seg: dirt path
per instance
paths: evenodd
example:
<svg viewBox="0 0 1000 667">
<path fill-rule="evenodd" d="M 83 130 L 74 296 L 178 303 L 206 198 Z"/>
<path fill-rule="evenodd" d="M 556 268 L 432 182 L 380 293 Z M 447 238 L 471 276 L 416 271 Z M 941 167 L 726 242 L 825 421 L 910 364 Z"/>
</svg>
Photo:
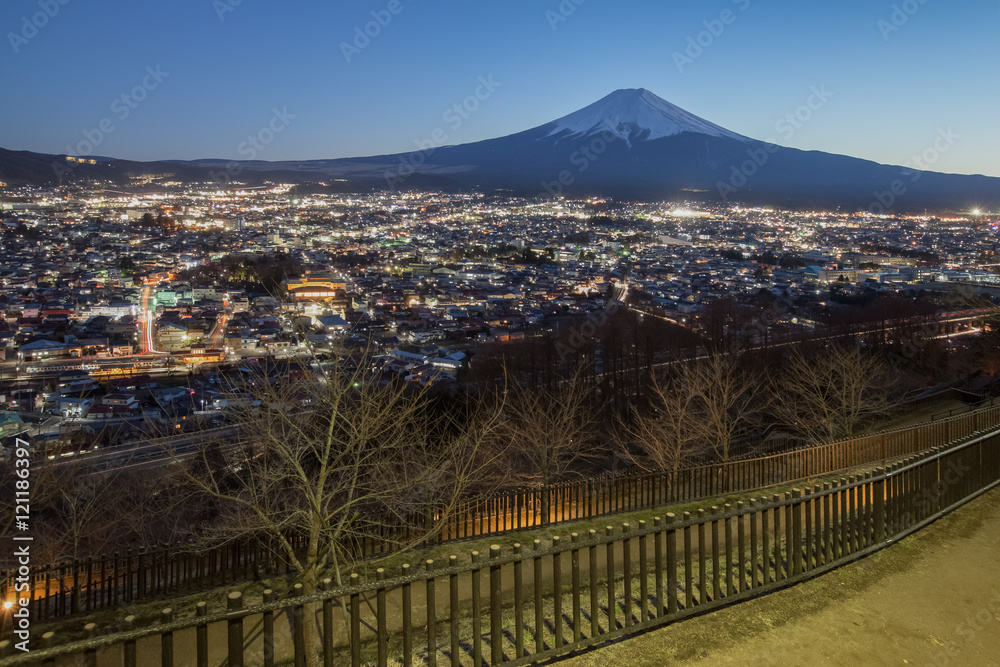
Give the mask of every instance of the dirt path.
<svg viewBox="0 0 1000 667">
<path fill-rule="evenodd" d="M 1000 664 L 1000 490 L 995 490 L 909 538 L 873 556 L 796 587 L 602 648 L 560 663 L 569 667 L 688 665 L 702 666 L 739 665 L 916 665 L 977 667 Z"/>
</svg>

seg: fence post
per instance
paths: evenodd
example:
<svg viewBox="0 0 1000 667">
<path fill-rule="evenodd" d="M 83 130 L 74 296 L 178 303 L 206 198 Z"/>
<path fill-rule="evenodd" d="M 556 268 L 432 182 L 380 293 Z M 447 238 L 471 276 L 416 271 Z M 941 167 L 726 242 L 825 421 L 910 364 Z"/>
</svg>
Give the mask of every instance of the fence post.
<svg viewBox="0 0 1000 667">
<path fill-rule="evenodd" d="M 55 645 L 54 637 L 55 633 L 52 631 L 48 631 L 43 634 L 41 640 L 43 650 L 51 648 Z M 56 664 L 54 658 L 46 659 L 43 664 L 52 665 Z"/>
<path fill-rule="evenodd" d="M 262 615 L 262 627 L 263 661 L 264 667 L 274 667 L 274 616 L 273 611 L 265 611 Z M 265 589 L 262 594 L 262 600 L 264 604 L 268 604 L 272 602 L 276 599 L 276 595 L 272 589 Z M 207 627 L 205 628 L 206 648 L 206 665 L 199 664 L 199 667 L 207 667 Z"/>
<path fill-rule="evenodd" d="M 138 555 L 138 566 L 137 576 L 138 582 L 136 594 L 136 599 L 141 599 L 145 596 L 146 584 L 145 552 L 146 551 L 140 551 Z M 116 567 L 117 565 L 117 558 L 116 560 Z"/>
<path fill-rule="evenodd" d="M 376 627 L 378 648 L 377 661 L 378 667 L 385 667 L 387 664 L 387 649 L 388 639 L 386 599 L 386 589 L 383 583 L 377 590 L 376 599 L 377 627 Z M 384 582 L 387 577 L 387 574 L 383 567 L 376 570 L 376 577 L 379 582 Z M 332 617 L 331 619 L 331 633 L 332 631 Z"/>
<path fill-rule="evenodd" d="M 470 556 L 470 563 L 473 568 L 470 573 L 470 578 L 472 605 L 472 649 L 474 664 L 482 666 L 482 626 L 481 585 L 482 569 L 480 565 L 481 560 L 479 551 L 471 551 Z"/>
<path fill-rule="evenodd" d="M 324 667 L 333 667 L 333 602 L 332 598 L 328 596 L 324 596 L 322 603 L 322 633 L 323 663 Z M 333 587 L 331 578 L 324 578 L 320 583 L 320 590 L 327 594 Z"/>
<path fill-rule="evenodd" d="M 96 667 L 97 663 L 97 652 L 96 648 L 89 648 L 84 651 L 84 662 L 87 667 Z M 87 623 L 84 627 L 87 639 L 93 639 L 96 635 L 96 623 Z M 0 651 L 0 657 L 4 657 L 4 653 Z"/>
<path fill-rule="evenodd" d="M 708 540 L 706 538 L 706 510 L 700 507 L 697 511 L 698 524 L 697 525 L 698 559 L 697 558 L 699 574 L 698 585 L 699 594 L 698 603 L 699 605 L 707 603 L 709 595 L 707 589 L 707 568 L 706 564 Z"/>
<path fill-rule="evenodd" d="M 520 543 L 513 544 L 513 552 L 516 559 L 513 564 L 514 570 L 514 608 L 515 615 L 514 619 L 515 625 L 515 658 L 520 658 L 524 656 L 524 646 L 523 593 L 523 564 L 522 547 Z"/>
<path fill-rule="evenodd" d="M 411 667 L 412 663 L 412 584 L 407 580 L 402 587 L 402 625 L 403 667 Z M 410 564 L 403 564 L 400 569 L 401 577 L 407 579 L 410 574 Z M 474 607 L 477 590 L 475 583 L 473 589 Z M 475 555 L 472 560 L 475 562 Z"/>
<path fill-rule="evenodd" d="M 622 523 L 623 574 L 624 594 L 624 601 L 623 601 L 625 620 L 625 626 L 630 627 L 633 623 L 633 618 L 632 609 L 634 602 L 632 592 L 632 571 L 631 540 L 630 523 Z"/>
<path fill-rule="evenodd" d="M 672 527 L 676 522 L 676 515 L 668 512 L 665 516 L 665 523 L 667 528 L 666 539 L 666 569 L 667 579 L 665 595 L 666 595 L 666 614 L 674 614 L 677 610 L 677 581 L 676 548 L 676 530 Z"/>
<path fill-rule="evenodd" d="M 243 648 L 243 623 L 242 616 L 234 616 L 234 613 L 239 612 L 242 608 L 242 594 L 239 592 L 232 592 L 227 596 L 228 610 L 231 616 L 228 620 L 228 667 L 243 667 L 244 663 Z"/>
<path fill-rule="evenodd" d="M 502 592 L 501 581 L 501 566 L 495 562 L 501 557 L 501 547 L 497 545 L 490 545 L 490 623 L 491 665 L 499 665 L 503 660 L 503 642 L 501 608 L 501 596 Z"/>
<path fill-rule="evenodd" d="M 74 559 L 73 564 L 73 576 L 74 580 L 71 601 L 71 609 L 72 613 L 78 613 L 80 610 L 81 580 L 81 564 L 79 559 Z"/>
<path fill-rule="evenodd" d="M 540 653 L 544 651 L 543 618 L 542 558 L 541 553 L 542 548 L 540 540 L 536 539 L 533 542 L 533 587 L 534 609 L 535 647 L 535 652 Z M 481 667 L 481 657 L 476 656 L 475 661 L 476 667 Z M 476 576 L 480 573 L 477 569 Z"/>
<path fill-rule="evenodd" d="M 350 646 L 352 666 L 357 667 L 361 665 L 361 646 L 360 631 L 361 623 L 360 619 L 361 613 L 361 595 L 356 591 L 350 594 Z M 352 573 L 349 578 L 349 587 L 358 588 L 360 581 L 360 575 L 357 573 Z M 306 652 L 304 649 L 303 654 L 303 667 L 309 663 L 306 657 Z M 332 605 L 331 607 L 331 635 L 332 633 Z M 332 656 L 332 641 L 329 649 Z M 312 622 L 311 618 L 306 622 Z M 298 592 L 301 594 L 301 588 Z M 297 587 L 302 585 L 296 584 Z"/>
<path fill-rule="evenodd" d="M 291 622 L 292 641 L 294 652 L 294 663 L 295 667 L 306 667 L 305 619 L 304 606 L 301 604 L 294 604 L 291 610 Z M 304 592 L 304 588 L 301 583 L 297 583 L 292 588 L 291 596 L 297 598 L 302 596 Z M 229 641 L 232 642 L 232 636 Z"/>
<path fill-rule="evenodd" d="M 663 525 L 661 517 L 655 516 L 653 524 L 655 529 L 654 536 L 654 584 L 656 593 L 655 596 L 656 604 L 654 617 L 662 616 L 665 610 L 664 599 L 663 576 L 663 540 L 664 536 Z"/>
<path fill-rule="evenodd" d="M 799 501 L 802 496 L 802 490 L 795 487 L 792 491 L 792 496 L 793 502 L 791 506 L 792 512 L 792 542 L 786 547 L 789 552 L 788 556 L 792 559 L 792 576 L 796 576 L 802 573 L 803 567 L 802 560 L 803 556 L 802 547 L 802 523 L 801 504 Z"/>
<path fill-rule="evenodd" d="M 882 544 L 885 540 L 885 510 L 886 482 L 886 469 L 882 467 L 876 468 L 876 479 L 873 485 L 874 517 L 874 540 L 876 544 Z"/>
<path fill-rule="evenodd" d="M 640 614 L 639 621 L 645 623 L 648 619 L 648 566 L 647 547 L 648 539 L 645 532 L 646 528 L 646 523 L 643 519 L 638 522 L 640 535 L 638 542 L 639 553 L 640 605 Z"/>
<path fill-rule="evenodd" d="M 161 663 L 162 667 L 173 667 L 173 633 L 169 631 L 165 631 L 161 633 Z M 173 619 L 173 612 L 171 608 L 167 607 L 161 611 L 160 618 L 160 623 L 165 624 L 170 623 Z"/>
<path fill-rule="evenodd" d="M 137 661 L 136 639 L 128 639 L 124 642 L 123 653 L 123 661 L 124 667 L 136 667 Z M 124 620 L 124 628 L 126 632 L 135 628 L 135 616 L 129 615 Z"/>
<path fill-rule="evenodd" d="M 434 573 L 434 559 L 426 559 L 425 564 L 426 577 L 425 582 L 426 629 L 427 658 L 428 667 L 436 667 L 437 663 L 436 613 L 436 578 Z"/>
<path fill-rule="evenodd" d="M 685 578 L 684 585 L 685 594 L 684 609 L 690 609 L 693 605 L 693 591 L 694 587 L 693 582 L 692 557 L 692 530 L 689 522 L 692 516 L 691 513 L 686 511 L 682 516 L 682 522 L 685 524 L 683 528 L 683 566 Z"/>
<path fill-rule="evenodd" d="M 608 616 L 608 632 L 617 629 L 616 611 L 615 576 L 614 542 L 610 539 L 613 534 L 613 526 L 605 526 L 605 555 L 606 561 L 605 566 L 607 577 L 606 579 Z"/>
<path fill-rule="evenodd" d="M 563 645 L 562 583 L 561 577 L 562 575 L 561 564 L 562 551 L 557 551 L 561 545 L 561 540 L 560 536 L 553 536 L 552 541 L 552 580 L 553 602 L 553 647 L 560 649 Z"/>
<path fill-rule="evenodd" d="M 541 517 L 540 525 L 548 525 L 550 522 L 551 494 L 551 487 L 546 483 L 539 489 L 540 497 L 540 507 Z"/>
<path fill-rule="evenodd" d="M 200 623 L 196 629 L 196 653 L 197 667 L 208 667 L 208 628 L 206 623 Z M 207 615 L 207 602 L 201 601 L 196 604 L 196 617 L 203 617 Z"/>
<path fill-rule="evenodd" d="M 710 521 L 710 533 L 712 566 L 712 601 L 719 600 L 722 596 L 721 590 L 720 553 L 720 541 L 719 528 L 720 520 L 715 517 L 719 514 L 719 507 L 713 505 L 710 510 L 711 514 Z"/>
<path fill-rule="evenodd" d="M 451 571 L 448 576 L 449 594 L 449 604 L 448 606 L 449 620 L 450 658 L 452 667 L 458 666 L 460 659 L 459 628 L 459 617 L 458 613 L 459 597 L 458 574 L 456 570 L 458 565 L 458 559 L 457 555 L 451 554 L 449 558 L 448 566 Z"/>
</svg>

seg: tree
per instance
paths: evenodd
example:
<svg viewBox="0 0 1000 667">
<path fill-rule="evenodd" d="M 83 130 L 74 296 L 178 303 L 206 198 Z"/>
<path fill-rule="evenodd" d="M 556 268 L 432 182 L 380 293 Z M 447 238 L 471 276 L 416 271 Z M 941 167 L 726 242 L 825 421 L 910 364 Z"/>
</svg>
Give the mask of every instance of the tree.
<svg viewBox="0 0 1000 667">
<path fill-rule="evenodd" d="M 750 430 L 755 424 L 762 408 L 759 394 L 763 383 L 758 373 L 749 367 L 743 354 L 710 352 L 706 357 L 692 361 L 686 381 L 697 398 L 698 416 L 705 437 L 709 442 L 719 460 L 724 463 L 729 462 L 731 441 L 739 432 Z"/>
<path fill-rule="evenodd" d="M 25 484 L 22 477 L 18 473 L 24 466 L 15 464 L 15 438 L 10 438 L 3 444 L 11 447 L 9 459 L 0 458 L 0 494 L 5 500 L 0 506 L 0 535 L 7 539 L 0 539 L 4 548 L 11 547 L 6 553 L 14 553 L 12 541 L 7 542 L 15 533 L 14 529 L 17 519 L 22 518 L 17 510 L 16 491 L 23 491 Z M 28 469 L 28 488 L 31 494 L 30 499 L 31 518 L 35 519 L 44 515 L 43 513 L 59 495 L 59 488 L 56 484 L 56 468 L 46 460 L 44 452 L 31 449 L 32 455 Z M 36 542 L 32 549 L 32 553 L 47 554 L 53 554 L 52 559 L 58 558 L 58 550 Z M 0 453 L 5 451 L 0 447 Z M 33 530 L 37 524 L 32 526 Z"/>
<path fill-rule="evenodd" d="M 340 585 L 342 571 L 358 557 L 357 544 L 374 537 L 392 542 L 398 552 L 433 538 L 464 496 L 476 490 L 484 454 L 481 445 L 494 428 L 497 416 L 468 401 L 448 404 L 428 391 L 383 384 L 365 376 L 362 370 L 332 372 L 319 379 L 306 372 L 297 379 L 268 368 L 229 387 L 230 420 L 240 424 L 240 443 L 214 442 L 203 444 L 197 457 L 180 468 L 183 482 L 215 507 L 215 520 L 205 529 L 205 539 L 214 542 L 259 538 L 275 558 L 282 559 L 298 572 L 305 589 L 312 590 L 328 570 Z M 306 538 L 306 549 L 296 549 L 295 538 Z"/>
<path fill-rule="evenodd" d="M 131 275 L 135 272 L 136 266 L 135 262 L 129 256 L 124 256 L 119 259 L 118 268 L 122 271 L 122 276 L 126 277 Z"/>
<path fill-rule="evenodd" d="M 189 532 L 194 508 L 188 503 L 186 490 L 166 484 L 166 477 L 153 469 L 131 468 L 129 460 L 117 460 L 113 465 L 107 455 L 97 462 L 73 463 L 57 467 L 51 484 L 59 490 L 45 508 L 44 513 L 49 545 L 54 559 L 93 557 L 127 547 L 151 548 L 161 544 L 174 542 Z"/>
<path fill-rule="evenodd" d="M 996 376 L 1000 371 L 1000 318 L 992 315 L 983 322 L 983 332 L 970 344 L 971 355 L 976 366 L 984 373 L 991 376 Z"/>
<path fill-rule="evenodd" d="M 898 404 L 889 389 L 891 384 L 887 366 L 881 358 L 853 344 L 832 344 L 808 354 L 797 349 L 792 353 L 784 370 L 771 383 L 772 408 L 775 415 L 791 428 L 815 442 L 829 441 L 839 437 L 852 437 L 865 419 L 887 413 Z"/>
<path fill-rule="evenodd" d="M 168 479 L 161 471 L 131 466 L 125 450 L 106 452 L 97 459 L 56 458 L 50 461 L 43 455 L 34 460 L 31 467 L 31 527 L 34 540 L 32 549 L 41 562 L 95 557 L 129 547 L 150 547 L 174 541 L 187 534 L 193 508 L 180 494 L 181 490 L 170 486 Z M 10 503 L 10 516 L 4 511 L 0 517 L 0 526 L 6 526 L 2 534 L 11 535 L 14 503 Z M 0 480 L 0 491 L 6 492 L 8 483 Z M 4 470 L 0 477 L 5 479 L 9 470 Z M 57 447 L 71 443 L 63 440 Z"/>
<path fill-rule="evenodd" d="M 505 452 L 508 469 L 515 479 L 535 485 L 541 489 L 541 516 L 544 523 L 550 520 L 550 490 L 552 485 L 566 477 L 574 466 L 592 457 L 592 436 L 595 426 L 591 392 L 585 384 L 582 369 L 569 379 L 546 387 L 541 386 L 529 387 L 513 382 L 508 394 L 503 420 L 497 431 L 498 440 L 494 449 Z"/>
<path fill-rule="evenodd" d="M 690 366 L 678 363 L 673 371 L 663 378 L 653 375 L 645 392 L 647 403 L 644 410 L 635 406 L 630 420 L 621 424 L 626 441 L 621 448 L 631 462 L 648 472 L 669 471 L 675 478 L 679 468 L 696 454 L 704 443 L 703 423 L 699 415 L 699 397 L 693 386 L 693 373 Z"/>
</svg>

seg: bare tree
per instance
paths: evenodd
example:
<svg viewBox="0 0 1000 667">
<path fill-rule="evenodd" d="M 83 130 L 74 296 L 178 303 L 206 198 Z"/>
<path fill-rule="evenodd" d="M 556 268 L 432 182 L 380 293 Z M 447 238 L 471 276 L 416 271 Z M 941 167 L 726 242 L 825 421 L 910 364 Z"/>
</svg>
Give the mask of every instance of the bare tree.
<svg viewBox="0 0 1000 667">
<path fill-rule="evenodd" d="M 731 441 L 739 432 L 750 430 L 756 423 L 761 411 L 762 402 L 760 397 L 763 382 L 759 374 L 749 367 L 743 354 L 710 352 L 704 357 L 692 361 L 685 381 L 697 398 L 698 417 L 704 437 L 715 451 L 717 459 L 724 463 L 729 461 Z"/>
<path fill-rule="evenodd" d="M 122 526 L 115 511 L 119 481 L 122 476 L 118 471 L 94 474 L 87 469 L 75 465 L 66 467 L 52 481 L 57 484 L 58 496 L 53 498 L 48 513 L 48 527 L 59 537 L 61 558 L 77 558 L 99 554 L 113 549 Z"/>
<path fill-rule="evenodd" d="M 595 427 L 593 397 L 582 377 L 582 371 L 578 371 L 573 377 L 551 388 L 543 387 L 528 388 L 516 385 L 509 388 L 503 422 L 497 432 L 497 451 L 505 451 L 505 459 L 510 465 L 510 472 L 515 479 L 536 485 L 542 489 L 542 522 L 548 522 L 550 515 L 550 489 L 552 484 L 566 477 L 576 465 L 593 456 L 593 434 Z"/>
<path fill-rule="evenodd" d="M 116 550 L 134 546 L 150 546 L 172 540 L 182 533 L 185 520 L 167 500 L 172 496 L 161 482 L 166 480 L 161 472 L 132 464 L 126 452 L 106 452 L 96 458 L 38 458 L 32 464 L 30 482 L 32 486 L 31 511 L 34 545 L 39 557 L 50 561 L 96 557 Z M 2 521 L 7 522 L 9 517 L 5 513 Z M 145 539 L 156 534 L 159 539 Z"/>
<path fill-rule="evenodd" d="M 898 405 L 898 401 L 891 391 L 887 365 L 878 355 L 864 351 L 854 344 L 839 345 L 833 344 L 811 353 L 794 350 L 783 372 L 771 380 L 772 408 L 776 416 L 796 431 L 816 442 L 831 440 L 838 437 L 852 437 L 865 419 L 885 414 Z"/>
<path fill-rule="evenodd" d="M 693 381 L 694 373 L 689 365 L 679 364 L 664 377 L 653 374 L 645 393 L 646 405 L 634 407 L 629 421 L 621 420 L 622 434 L 620 448 L 632 463 L 647 471 L 666 471 L 676 475 L 681 466 L 697 454 L 704 444 L 705 437 L 704 424 L 700 417 L 699 395 Z"/>
<path fill-rule="evenodd" d="M 10 458 L 0 457 L 0 498 L 4 498 L 0 505 L 0 545 L 5 549 L 4 554 L 14 554 L 13 541 L 17 519 L 24 519 L 18 506 L 23 504 L 16 501 L 18 491 L 28 491 L 30 500 L 30 524 L 34 540 L 31 552 L 38 556 L 40 562 L 46 558 L 54 560 L 61 556 L 58 535 L 55 540 L 50 540 L 45 518 L 47 512 L 60 495 L 60 488 L 56 482 L 58 469 L 55 464 L 38 451 L 34 451 L 29 466 L 15 465 L 14 447 L 10 449 Z M 8 556 L 1 556 L 0 561 L 5 563 Z M 5 451 L 0 446 L 0 454 Z M 27 475 L 26 481 L 21 475 Z"/>
<path fill-rule="evenodd" d="M 231 417 L 240 424 L 238 442 L 219 441 L 202 444 L 197 456 L 180 468 L 184 483 L 216 507 L 217 517 L 204 535 L 212 541 L 258 538 L 295 569 L 307 590 L 314 588 L 328 570 L 341 585 L 341 573 L 358 555 L 357 545 L 369 537 L 393 541 L 396 550 L 403 550 L 434 536 L 465 494 L 474 488 L 483 453 L 481 445 L 496 424 L 496 413 L 484 413 L 465 403 L 460 410 L 440 405 L 427 390 L 381 384 L 359 369 L 332 373 L 318 379 L 310 374 L 291 381 L 260 373 L 230 389 Z M 305 549 L 296 548 L 296 538 L 305 538 Z"/>
</svg>

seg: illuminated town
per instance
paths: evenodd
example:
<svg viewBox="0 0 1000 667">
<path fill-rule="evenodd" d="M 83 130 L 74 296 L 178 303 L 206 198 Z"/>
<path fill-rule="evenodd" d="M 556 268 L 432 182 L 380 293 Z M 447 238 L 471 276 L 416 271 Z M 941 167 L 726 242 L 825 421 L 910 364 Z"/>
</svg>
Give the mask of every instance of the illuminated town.
<svg viewBox="0 0 1000 667">
<path fill-rule="evenodd" d="M 481 347 L 499 343 L 514 346 L 573 317 L 601 310 L 612 289 L 628 294 L 628 307 L 704 334 L 706 309 L 719 300 L 749 303 L 764 291 L 792 305 L 769 323 L 772 330 L 808 331 L 837 320 L 853 300 L 893 294 L 906 300 L 970 286 L 987 302 L 999 293 L 997 218 L 977 210 L 944 216 L 876 216 L 862 212 L 796 211 L 673 203 L 623 203 L 597 199 L 548 199 L 428 193 L 330 194 L 315 186 L 276 185 L 252 188 L 168 184 L 127 193 L 98 187 L 6 188 L 2 191 L 3 252 L 0 273 L 4 311 L 2 389 L 7 431 L 66 442 L 75 431 L 107 445 L 145 434 L 153 423 L 173 430 L 220 423 L 226 402 L 215 384 L 219 369 L 282 358 L 316 366 L 345 349 L 364 349 L 382 371 L 399 374 L 418 386 L 458 384 Z"/>
</svg>

